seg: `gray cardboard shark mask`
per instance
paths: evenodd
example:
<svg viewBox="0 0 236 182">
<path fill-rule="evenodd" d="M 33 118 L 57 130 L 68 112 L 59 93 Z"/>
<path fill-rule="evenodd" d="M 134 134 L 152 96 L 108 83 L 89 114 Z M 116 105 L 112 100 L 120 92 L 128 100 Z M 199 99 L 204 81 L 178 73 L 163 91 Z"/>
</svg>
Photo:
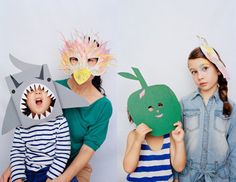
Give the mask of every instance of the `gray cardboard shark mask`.
<svg viewBox="0 0 236 182">
<path fill-rule="evenodd" d="M 5 78 L 10 92 L 11 93 L 11 97 L 7 107 L 3 123 L 2 130 L 2 134 L 6 133 L 12 129 L 19 126 L 26 128 L 45 122 L 51 119 L 53 119 L 62 114 L 62 108 L 85 107 L 89 106 L 89 103 L 84 99 L 69 89 L 52 80 L 47 64 L 41 65 L 35 65 L 26 63 L 21 61 L 10 55 L 10 59 L 13 64 L 22 71 L 22 72 L 11 75 Z M 51 100 L 50 106 L 44 113 L 40 114 L 33 114 L 27 105 L 27 95 L 31 92 L 36 90 L 39 89 L 47 93 L 47 95 Z"/>
</svg>

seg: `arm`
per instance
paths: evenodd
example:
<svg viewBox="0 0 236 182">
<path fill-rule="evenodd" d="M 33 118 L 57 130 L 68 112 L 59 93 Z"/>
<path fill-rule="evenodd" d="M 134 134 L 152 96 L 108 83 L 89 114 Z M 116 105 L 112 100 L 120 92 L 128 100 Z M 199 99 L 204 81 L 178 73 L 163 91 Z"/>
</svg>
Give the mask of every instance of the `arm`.
<svg viewBox="0 0 236 182">
<path fill-rule="evenodd" d="M 47 176 L 51 179 L 53 179 L 61 175 L 65 168 L 67 162 L 70 156 L 70 136 L 69 131 L 68 124 L 65 118 L 63 117 L 60 118 L 60 124 L 57 132 L 56 145 L 55 153 L 55 157 L 51 166 L 50 167 L 48 173 L 47 171 Z"/>
<path fill-rule="evenodd" d="M 146 134 L 150 132 L 151 130 L 148 126 L 142 123 L 143 124 L 138 125 L 138 127 L 134 130 L 129 133 L 128 138 L 126 150 L 123 162 L 123 167 L 126 172 L 129 173 L 133 172 L 136 168 L 138 164 L 140 154 L 141 146 L 141 145 L 145 138 Z"/>
<path fill-rule="evenodd" d="M 172 130 L 171 137 L 171 146 L 170 150 L 171 154 L 171 162 L 173 167 L 175 171 L 180 172 L 184 169 L 186 162 L 186 155 L 184 141 L 184 131 L 183 131 L 181 122 L 178 122 L 173 125 L 177 126 L 173 132 Z"/>
<path fill-rule="evenodd" d="M 72 179 L 75 176 L 82 170 L 92 157 L 94 153 L 101 145 L 104 141 L 105 140 L 109 122 L 112 112 L 112 107 L 110 102 L 109 102 L 102 106 L 101 107 L 102 111 L 99 111 L 100 114 L 98 118 L 95 122 L 95 123 L 90 125 L 86 134 L 84 137 L 83 144 L 80 150 L 77 155 L 73 161 L 63 174 L 57 179 L 60 181 L 68 181 Z"/>
<path fill-rule="evenodd" d="M 84 143 L 80 150 L 78 154 L 71 164 L 70 165 L 66 170 L 56 181 L 58 180 L 59 181 L 67 182 L 71 181 L 72 178 L 78 174 L 78 172 L 82 170 L 92 157 L 95 151 L 86 145 Z"/>
<path fill-rule="evenodd" d="M 26 179 L 25 170 L 25 147 L 26 147 L 24 142 L 22 139 L 20 132 L 20 128 L 16 128 L 14 135 L 14 137 L 12 147 L 10 154 L 10 165 L 12 173 L 11 174 L 12 181 L 21 180 L 22 180 Z"/>
<path fill-rule="evenodd" d="M 234 104 L 233 108 L 234 107 L 232 114 L 231 123 L 229 130 L 228 137 L 229 151 L 230 149 L 228 160 L 229 164 L 230 176 L 230 182 L 232 182 L 236 181 L 236 107 Z"/>
<path fill-rule="evenodd" d="M 5 170 L 1 176 L 0 181 L 1 182 L 5 182 L 12 181 L 11 178 L 11 171 L 10 164 Z"/>
</svg>

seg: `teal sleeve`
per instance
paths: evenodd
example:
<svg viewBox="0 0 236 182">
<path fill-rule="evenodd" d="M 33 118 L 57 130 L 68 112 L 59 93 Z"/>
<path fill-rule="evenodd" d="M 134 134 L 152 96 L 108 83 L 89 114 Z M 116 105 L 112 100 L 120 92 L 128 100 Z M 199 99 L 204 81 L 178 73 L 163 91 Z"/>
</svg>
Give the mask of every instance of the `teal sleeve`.
<svg viewBox="0 0 236 182">
<path fill-rule="evenodd" d="M 107 102 L 104 106 L 102 111 L 101 111 L 97 121 L 93 125 L 89 126 L 88 131 L 85 136 L 84 139 L 84 143 L 95 151 L 99 148 L 104 141 L 105 140 L 108 128 L 109 120 L 111 116 L 112 112 L 112 106 L 110 102 Z"/>
<path fill-rule="evenodd" d="M 66 87 L 68 87 L 67 84 L 67 79 L 63 79 L 65 80 L 55 80 L 55 82 L 60 84 Z"/>
</svg>

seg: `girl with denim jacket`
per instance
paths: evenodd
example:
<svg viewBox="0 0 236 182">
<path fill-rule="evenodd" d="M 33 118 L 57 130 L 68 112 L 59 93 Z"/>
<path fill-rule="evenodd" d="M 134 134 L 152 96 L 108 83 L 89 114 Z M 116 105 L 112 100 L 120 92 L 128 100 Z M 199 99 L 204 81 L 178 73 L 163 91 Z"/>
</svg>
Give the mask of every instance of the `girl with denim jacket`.
<svg viewBox="0 0 236 182">
<path fill-rule="evenodd" d="M 209 47 L 205 39 L 201 38 L 202 42 L 201 46 L 194 49 L 190 54 L 188 58 L 188 69 L 190 70 L 193 80 L 198 88 L 196 91 L 187 96 L 182 99 L 183 121 L 183 125 L 185 132 L 185 139 L 187 158 L 187 164 L 183 172 L 179 174 L 179 182 L 236 182 L 236 110 L 235 103 L 228 99 L 228 93 L 227 80 L 229 77 L 226 68 L 219 55 L 213 48 Z"/>
</svg>

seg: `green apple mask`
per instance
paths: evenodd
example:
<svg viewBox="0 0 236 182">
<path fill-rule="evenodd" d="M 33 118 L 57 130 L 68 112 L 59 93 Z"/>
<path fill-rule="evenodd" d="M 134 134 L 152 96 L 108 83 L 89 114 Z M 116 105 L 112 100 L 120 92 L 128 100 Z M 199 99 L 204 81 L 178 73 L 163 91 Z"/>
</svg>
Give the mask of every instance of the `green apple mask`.
<svg viewBox="0 0 236 182">
<path fill-rule="evenodd" d="M 156 136 L 161 136 L 170 132 L 176 128 L 172 125 L 176 122 L 181 120 L 181 107 L 176 96 L 172 90 L 166 85 L 156 85 L 148 86 L 146 82 L 140 72 L 138 68 L 132 68 L 135 75 L 129 73 L 123 72 L 117 73 L 126 78 L 134 80 L 138 80 L 140 83 L 142 88 L 136 91 L 129 96 L 128 101 L 128 111 L 134 123 L 137 125 L 144 123 L 152 129 L 151 135 Z"/>
</svg>

